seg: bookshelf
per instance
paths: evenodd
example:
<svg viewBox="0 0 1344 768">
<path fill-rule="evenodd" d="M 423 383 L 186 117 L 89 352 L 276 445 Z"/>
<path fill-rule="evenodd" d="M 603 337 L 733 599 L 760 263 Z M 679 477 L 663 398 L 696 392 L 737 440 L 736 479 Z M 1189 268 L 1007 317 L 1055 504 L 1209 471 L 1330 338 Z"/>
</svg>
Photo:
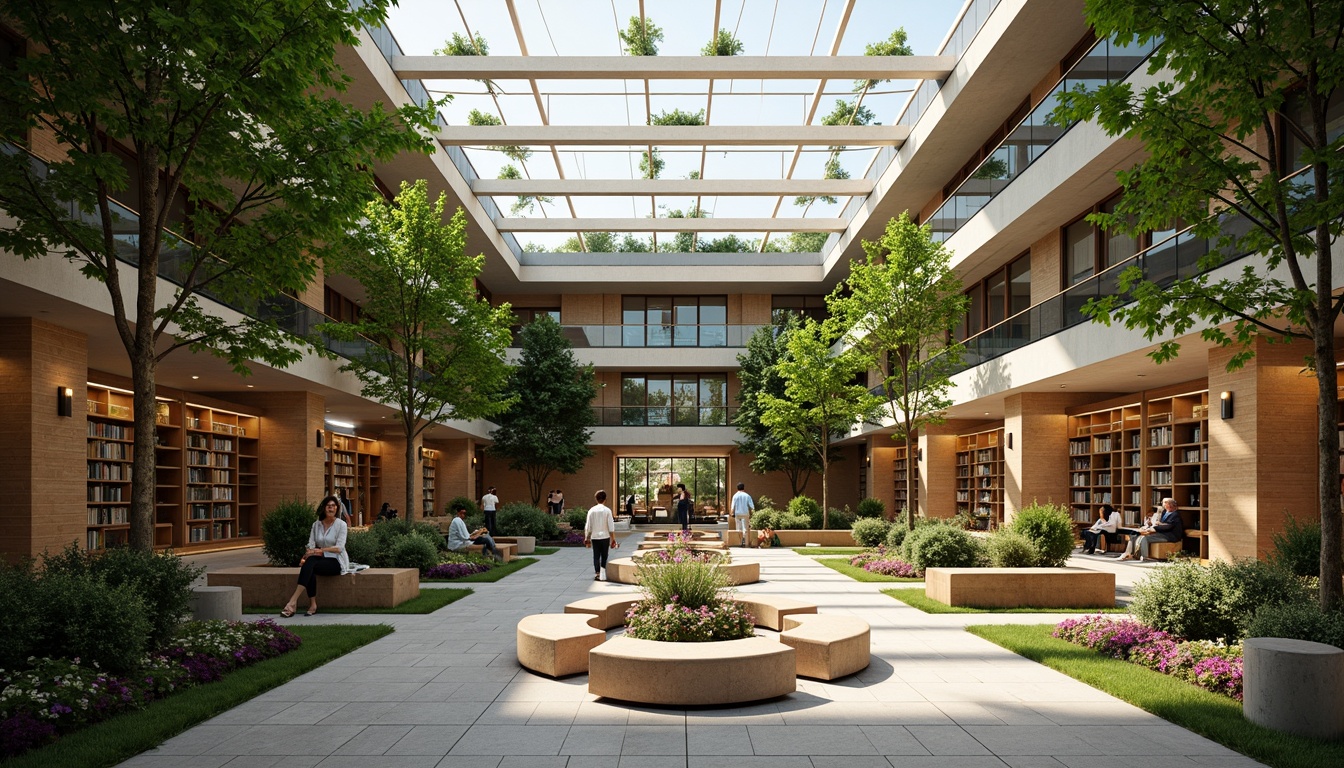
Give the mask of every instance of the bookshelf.
<svg viewBox="0 0 1344 768">
<path fill-rule="evenodd" d="M 1142 393 L 1125 400 L 1083 406 L 1069 411 L 1068 431 L 1070 507 L 1080 529 L 1096 519 L 1101 505 L 1109 502 L 1121 512 L 1123 525 L 1136 528 L 1167 496 L 1176 500 L 1186 529 L 1185 550 L 1204 559 L 1208 558 L 1208 396 L 1202 381 L 1189 385 Z"/>
<path fill-rule="evenodd" d="M 377 441 L 352 435 L 326 431 L 326 486 L 333 491 L 343 487 L 349 501 L 352 524 L 359 526 L 371 523 L 381 502 L 381 458 L 379 445 Z"/>
<path fill-rule="evenodd" d="M 180 545 L 187 546 L 217 543 L 244 537 L 254 537 L 260 534 L 260 512 L 257 501 L 257 443 L 259 436 L 259 419 L 255 416 L 189 403 L 183 405 L 185 433 L 186 517 Z"/>
<path fill-rule="evenodd" d="M 98 550 L 128 543 L 134 430 L 132 418 L 132 394 L 126 391 L 89 385 L 86 411 L 87 423 L 87 525 L 84 545 L 87 550 Z"/>
<path fill-rule="evenodd" d="M 184 443 L 183 422 L 183 405 L 179 402 L 161 399 L 156 403 L 155 490 L 155 528 L 154 543 L 156 547 L 168 547 L 174 544 L 174 533 L 183 508 L 184 492 L 183 447 Z"/>
<path fill-rule="evenodd" d="M 899 519 L 902 509 L 908 507 L 913 511 L 917 511 L 918 503 L 918 470 L 916 462 L 915 476 L 916 480 L 913 486 L 907 489 L 906 484 L 906 471 L 908 462 L 906 446 L 897 446 L 895 450 L 895 457 L 893 462 L 894 490 L 894 506 L 892 511 L 895 518 Z"/>
<path fill-rule="evenodd" d="M 1004 519 L 1004 471 L 1002 447 L 1003 428 L 995 428 L 970 434 L 958 435 L 956 439 L 956 485 L 957 513 L 971 516 L 976 529 L 988 530 L 1000 527 Z"/>
<path fill-rule="evenodd" d="M 436 510 L 436 499 L 435 494 L 438 451 L 434 449 L 422 449 L 422 516 L 427 517 L 434 515 Z"/>
</svg>

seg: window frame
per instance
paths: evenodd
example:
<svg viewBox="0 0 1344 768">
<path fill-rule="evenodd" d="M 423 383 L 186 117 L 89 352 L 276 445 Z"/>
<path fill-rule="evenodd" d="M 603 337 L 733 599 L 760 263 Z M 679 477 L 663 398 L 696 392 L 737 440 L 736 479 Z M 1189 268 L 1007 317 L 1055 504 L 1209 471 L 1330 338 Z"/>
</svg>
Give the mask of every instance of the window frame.
<svg viewBox="0 0 1344 768">
<path fill-rule="evenodd" d="M 1109 264 L 1110 235 L 1098 225 L 1085 221 L 1086 217 L 1092 214 L 1101 212 L 1117 203 L 1124 191 L 1118 190 L 1070 219 L 1058 229 L 1059 257 L 1059 291 L 1065 291 L 1112 268 L 1121 262 Z M 1080 222 L 1088 225 L 1093 246 L 1092 272 L 1076 281 L 1070 282 L 1070 255 L 1068 245 L 1067 230 Z M 1129 255 L 1125 259 L 1142 252 L 1152 245 L 1152 232 L 1144 231 L 1135 236 L 1134 253 Z"/>
<path fill-rule="evenodd" d="M 983 278 L 965 287 L 963 293 L 970 301 L 966 315 L 956 330 L 955 338 L 964 340 L 1003 322 L 1031 306 L 1030 291 L 1028 291 L 1027 306 L 1020 309 L 1013 310 L 1012 276 L 1014 267 L 1025 264 L 1029 287 L 1031 278 L 1031 251 L 1028 249 L 993 270 Z M 1003 295 L 1004 316 L 1000 319 L 991 322 L 991 305 L 990 286 L 1001 277 L 1004 290 Z M 978 327 L 972 332 L 972 307 L 979 307 Z"/>
</svg>

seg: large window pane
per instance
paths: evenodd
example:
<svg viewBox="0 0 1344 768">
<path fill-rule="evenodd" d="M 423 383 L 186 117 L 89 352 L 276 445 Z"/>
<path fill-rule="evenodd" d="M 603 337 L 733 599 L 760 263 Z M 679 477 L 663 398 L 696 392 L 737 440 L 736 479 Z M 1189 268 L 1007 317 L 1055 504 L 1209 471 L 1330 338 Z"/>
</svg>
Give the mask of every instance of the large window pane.
<svg viewBox="0 0 1344 768">
<path fill-rule="evenodd" d="M 984 302 L 983 289 L 981 285 L 977 285 L 968 292 L 970 300 L 967 318 L 967 336 L 975 335 L 984 329 L 983 321 L 984 313 Z"/>
<path fill-rule="evenodd" d="M 622 320 L 622 346 L 644 347 L 645 339 L 645 305 L 643 297 L 623 297 Z"/>
<path fill-rule="evenodd" d="M 694 376 L 679 375 L 674 377 L 672 392 L 673 402 L 674 424 L 681 426 L 693 426 L 697 424 L 698 416 L 698 378 Z"/>
<path fill-rule="evenodd" d="M 727 395 L 726 377 L 721 375 L 701 375 L 699 383 L 699 424 L 704 425 L 716 425 L 721 426 L 727 424 L 727 415 L 725 406 Z"/>
<path fill-rule="evenodd" d="M 1096 248 L 1093 225 L 1085 220 L 1081 220 L 1065 228 L 1064 238 L 1065 272 L 1067 284 L 1074 285 L 1092 276 L 1095 272 Z"/>
<path fill-rule="evenodd" d="M 673 342 L 675 346 L 696 346 L 698 341 L 698 302 L 697 298 L 678 297 L 674 299 L 673 318 L 675 326 Z"/>
<path fill-rule="evenodd" d="M 727 327 L 726 297 L 705 297 L 700 300 L 700 336 L 699 345 L 703 347 L 721 347 L 727 345 Z"/>
<path fill-rule="evenodd" d="M 622 409 L 622 425 L 638 426 L 646 424 L 646 382 L 643 376 L 623 376 L 621 397 Z"/>
<path fill-rule="evenodd" d="M 1009 291 L 1010 297 L 1009 316 L 1014 315 L 1029 308 L 1031 303 L 1031 281 L 1030 258 L 1027 256 L 1016 260 L 1009 266 Z"/>
<path fill-rule="evenodd" d="M 990 277 L 987 287 L 987 307 L 988 313 L 987 326 L 993 326 L 1006 319 L 1007 299 L 1007 276 L 1005 270 L 1000 270 Z"/>
<path fill-rule="evenodd" d="M 1105 261 L 1104 267 L 1108 268 L 1121 263 L 1133 257 L 1139 251 L 1139 239 L 1117 228 L 1105 233 L 1104 236 L 1106 244 Z M 1104 203 L 1100 210 L 1106 213 L 1114 213 L 1119 198 Z"/>
<path fill-rule="evenodd" d="M 647 346 L 653 347 L 670 346 L 672 341 L 672 328 L 673 322 L 672 301 L 671 297 L 646 297 Z"/>
<path fill-rule="evenodd" d="M 670 409 L 671 401 L 671 378 L 663 378 L 649 377 L 647 381 L 647 424 L 652 425 L 670 425 L 671 413 Z"/>
</svg>

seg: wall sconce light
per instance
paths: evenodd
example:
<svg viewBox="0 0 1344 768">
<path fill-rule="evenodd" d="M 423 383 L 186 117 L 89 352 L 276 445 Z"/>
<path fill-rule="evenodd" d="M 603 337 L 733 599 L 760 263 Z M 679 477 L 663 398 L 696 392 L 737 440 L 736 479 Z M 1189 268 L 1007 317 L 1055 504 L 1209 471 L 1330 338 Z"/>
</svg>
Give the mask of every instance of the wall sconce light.
<svg viewBox="0 0 1344 768">
<path fill-rule="evenodd" d="M 1233 393 L 1230 391 L 1222 391 L 1220 395 L 1221 405 L 1221 419 L 1226 420 L 1232 419 L 1234 415 L 1234 404 Z"/>
<path fill-rule="evenodd" d="M 66 387 L 57 387 L 57 413 L 58 417 L 73 417 L 73 392 L 72 388 Z"/>
<path fill-rule="evenodd" d="M 317 448 L 322 448 L 324 444 L 323 429 L 317 429 L 316 432 L 315 444 Z"/>
<path fill-rule="evenodd" d="M 1007 433 L 1007 449 L 1012 450 L 1013 448 L 1013 433 Z"/>
<path fill-rule="evenodd" d="M 424 457 L 424 449 L 423 445 L 417 447 L 417 461 L 422 461 Z"/>
<path fill-rule="evenodd" d="M 479 457 L 475 456 L 473 456 L 472 461 L 473 465 L 475 465 L 479 464 Z"/>
<path fill-rule="evenodd" d="M 923 458 L 922 453 L 922 448 L 916 448 L 916 461 L 922 461 Z"/>
</svg>

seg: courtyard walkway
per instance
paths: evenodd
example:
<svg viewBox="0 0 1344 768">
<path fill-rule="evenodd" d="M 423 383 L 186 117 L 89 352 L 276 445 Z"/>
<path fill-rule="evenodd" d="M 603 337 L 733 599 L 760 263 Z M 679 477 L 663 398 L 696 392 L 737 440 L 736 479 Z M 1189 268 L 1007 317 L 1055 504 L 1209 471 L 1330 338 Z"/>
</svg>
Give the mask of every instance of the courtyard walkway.
<svg viewBox="0 0 1344 768">
<path fill-rule="evenodd" d="M 554 681 L 519 668 L 515 655 L 515 624 L 530 613 L 562 611 L 564 604 L 585 596 L 634 588 L 592 581 L 590 555 L 585 549 L 564 549 L 497 583 L 469 585 L 476 593 L 428 616 L 331 615 L 283 620 L 288 623 L 389 623 L 395 633 L 214 718 L 123 764 L 137 768 L 307 768 L 767 768 L 1060 768 L 1109 768 L 1141 764 L 1147 768 L 1244 767 L 1259 763 L 961 630 L 968 623 L 1055 623 L 1061 615 L 927 615 L 879 593 L 884 585 L 855 582 L 789 550 L 733 550 L 733 558 L 761 560 L 763 582 L 740 591 L 785 594 L 817 603 L 820 612 L 857 615 L 872 624 L 872 664 L 860 674 L 832 683 L 799 679 L 797 693 L 757 705 L 720 709 L 658 709 L 596 700 L 586 692 L 586 675 Z M 1142 571 L 1104 562 L 1133 575 Z"/>
</svg>

